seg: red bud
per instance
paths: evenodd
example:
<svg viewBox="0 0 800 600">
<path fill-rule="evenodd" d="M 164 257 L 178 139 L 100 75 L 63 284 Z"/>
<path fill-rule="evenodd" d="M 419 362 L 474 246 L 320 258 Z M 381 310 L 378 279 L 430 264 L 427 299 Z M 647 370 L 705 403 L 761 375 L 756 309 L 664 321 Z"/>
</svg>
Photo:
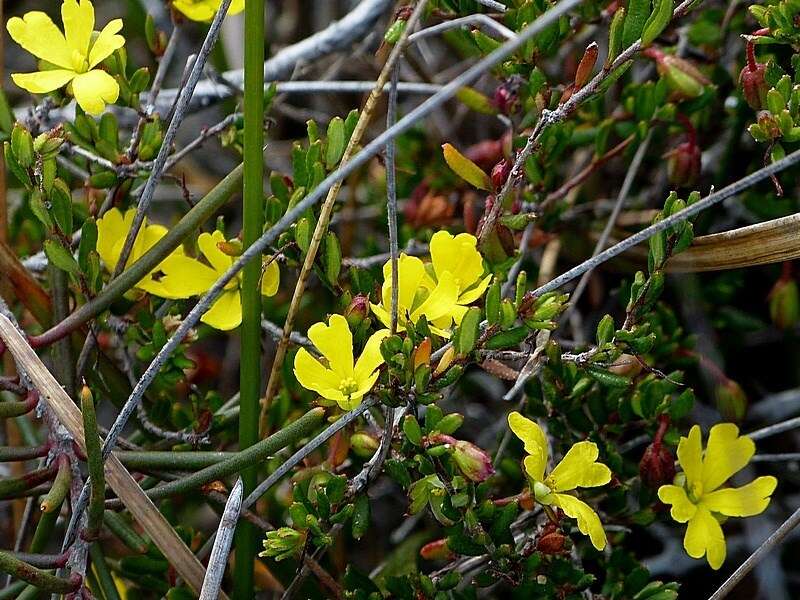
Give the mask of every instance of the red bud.
<svg viewBox="0 0 800 600">
<path fill-rule="evenodd" d="M 513 166 L 511 162 L 507 159 L 503 159 L 493 167 L 491 173 L 491 180 L 495 189 L 498 189 L 502 187 L 506 181 L 510 173 Z"/>
</svg>

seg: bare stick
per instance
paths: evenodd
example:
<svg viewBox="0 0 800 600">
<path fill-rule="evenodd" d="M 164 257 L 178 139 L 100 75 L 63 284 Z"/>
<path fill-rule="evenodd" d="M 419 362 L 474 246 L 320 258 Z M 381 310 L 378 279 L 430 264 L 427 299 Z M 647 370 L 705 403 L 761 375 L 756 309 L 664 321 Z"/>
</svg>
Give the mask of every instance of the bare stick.
<svg viewBox="0 0 800 600">
<path fill-rule="evenodd" d="M 243 494 L 243 484 L 242 479 L 238 478 L 225 505 L 209 560 L 205 578 L 200 593 L 199 600 L 216 600 L 219 596 L 232 541 L 241 509 Z"/>
</svg>

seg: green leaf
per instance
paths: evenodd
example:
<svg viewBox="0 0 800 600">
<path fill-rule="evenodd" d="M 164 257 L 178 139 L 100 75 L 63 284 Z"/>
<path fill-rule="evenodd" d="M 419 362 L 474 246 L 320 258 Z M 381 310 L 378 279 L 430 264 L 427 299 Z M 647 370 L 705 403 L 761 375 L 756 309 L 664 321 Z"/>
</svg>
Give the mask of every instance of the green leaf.
<svg viewBox="0 0 800 600">
<path fill-rule="evenodd" d="M 604 67 L 608 69 L 613 62 L 620 53 L 622 49 L 623 37 L 623 30 L 625 22 L 626 9 L 621 7 L 616 11 L 609 27 L 609 33 L 608 52 Z"/>
<path fill-rule="evenodd" d="M 331 286 L 335 287 L 337 285 L 342 263 L 341 250 L 337 236 L 332 232 L 327 232 L 325 240 L 324 269 L 326 277 Z"/>
<path fill-rule="evenodd" d="M 672 16 L 673 3 L 672 0 L 655 0 L 653 11 L 645 23 L 641 37 L 643 46 L 648 46 L 663 32 L 671 20 Z"/>
<path fill-rule="evenodd" d="M 53 186 L 49 197 L 51 204 L 51 212 L 61 232 L 68 236 L 72 234 L 73 223 L 72 200 L 70 190 L 62 180 L 58 179 Z"/>
<path fill-rule="evenodd" d="M 13 127 L 14 119 L 13 113 L 11 109 L 4 91 L 0 90 L 0 131 L 10 135 Z"/>
<path fill-rule="evenodd" d="M 402 426 L 403 431 L 407 439 L 416 446 L 421 446 L 422 440 L 422 432 L 418 420 L 412 415 L 406 415 L 403 421 Z"/>
<path fill-rule="evenodd" d="M 497 114 L 497 109 L 492 103 L 490 99 L 485 95 L 471 87 L 466 86 L 459 89 L 456 95 L 457 99 L 461 101 L 467 107 L 474 111 L 482 114 L 493 115 Z"/>
<path fill-rule="evenodd" d="M 463 179 L 475 187 L 485 191 L 492 191 L 492 186 L 491 181 L 488 175 L 473 162 L 462 154 L 449 143 L 445 143 L 442 147 L 445 161 L 452 170 Z"/>
<path fill-rule="evenodd" d="M 631 0 L 628 4 L 622 36 L 622 50 L 627 48 L 640 38 L 646 22 L 650 13 L 650 0 Z"/>
<path fill-rule="evenodd" d="M 44 242 L 45 253 L 50 263 L 58 268 L 71 274 L 77 274 L 80 270 L 77 262 L 69 251 L 54 240 L 49 239 Z"/>
<path fill-rule="evenodd" d="M 607 313 L 600 321 L 597 328 L 597 342 L 598 346 L 604 345 L 612 340 L 615 332 L 614 320 L 612 316 Z"/>
<path fill-rule="evenodd" d="M 81 231 L 81 237 L 78 248 L 78 263 L 84 274 L 90 270 L 89 257 L 90 252 L 95 250 L 98 236 L 98 232 L 96 223 L 94 217 L 89 217 L 83 224 Z"/>
<path fill-rule="evenodd" d="M 325 160 L 327 169 L 330 170 L 339 163 L 343 155 L 346 145 L 345 122 L 338 116 L 332 119 L 328 125 L 327 134 Z"/>
<path fill-rule="evenodd" d="M 353 537 L 357 540 L 362 538 L 369 528 L 370 518 L 370 509 L 369 498 L 365 493 L 356 498 L 354 504 L 355 508 L 353 512 L 351 529 Z"/>
<path fill-rule="evenodd" d="M 34 155 L 33 138 L 28 130 L 16 122 L 11 133 L 11 146 L 17 162 L 22 168 L 30 168 L 34 162 Z"/>
<path fill-rule="evenodd" d="M 459 355 L 463 356 L 469 354 L 475 347 L 480 331 L 481 312 L 479 308 L 471 306 L 465 314 L 457 330 L 453 341 L 455 348 Z"/>
</svg>

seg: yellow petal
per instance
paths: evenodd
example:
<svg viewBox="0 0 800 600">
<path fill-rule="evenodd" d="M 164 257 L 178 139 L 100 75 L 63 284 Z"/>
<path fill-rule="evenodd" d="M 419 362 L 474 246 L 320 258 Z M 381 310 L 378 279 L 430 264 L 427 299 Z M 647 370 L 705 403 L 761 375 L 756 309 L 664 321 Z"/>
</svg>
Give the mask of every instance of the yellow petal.
<svg viewBox="0 0 800 600">
<path fill-rule="evenodd" d="M 375 371 L 372 375 L 365 379 L 359 381 L 359 387 L 356 391 L 351 393 L 345 400 L 341 401 L 337 400 L 337 402 L 342 409 L 348 411 L 354 409 L 360 404 L 361 400 L 373 387 L 379 376 L 379 372 Z"/>
<path fill-rule="evenodd" d="M 125 38 L 117 33 L 123 28 L 123 21 L 120 19 L 114 19 L 108 23 L 98 35 L 91 47 L 88 58 L 88 68 L 92 69 L 118 49 L 123 47 L 125 43 Z"/>
<path fill-rule="evenodd" d="M 425 268 L 423 263 L 419 258 L 400 254 L 398 261 L 398 307 L 400 316 L 412 310 L 415 297 L 425 276 Z M 382 288 L 382 303 L 386 310 L 390 311 L 392 290 L 392 270 L 391 261 L 387 261 L 383 268 L 384 282 Z"/>
<path fill-rule="evenodd" d="M 114 103 L 119 97 L 119 87 L 117 81 L 110 75 L 104 71 L 95 69 L 76 76 L 72 82 L 73 93 L 77 102 L 86 113 L 96 116 L 102 114 L 107 103 Z"/>
<path fill-rule="evenodd" d="M 116 208 L 111 208 L 105 213 L 103 217 L 97 220 L 98 235 L 97 244 L 97 251 L 109 271 L 113 271 L 119 258 L 120 248 L 119 244 L 121 239 L 124 240 L 130 228 L 134 213 L 133 209 L 127 211 L 124 217 L 120 210 Z"/>
<path fill-rule="evenodd" d="M 382 304 L 376 304 L 370 303 L 370 307 L 372 312 L 381 322 L 384 326 L 389 327 L 391 326 L 390 317 L 389 313 Z M 398 331 L 404 331 L 405 328 L 398 322 Z"/>
<path fill-rule="evenodd" d="M 343 400 L 344 396 L 338 391 L 338 387 L 341 381 L 339 375 L 324 366 L 305 349 L 301 348 L 295 356 L 294 363 L 294 374 L 301 386 L 305 388 L 316 392 L 325 397 L 335 401 Z M 331 397 L 327 390 L 337 390 L 337 397 Z"/>
<path fill-rule="evenodd" d="M 136 284 L 136 287 L 152 295 L 163 298 L 172 299 L 179 299 L 184 296 L 177 296 L 160 281 L 154 279 L 152 275 L 148 275 Z"/>
<path fill-rule="evenodd" d="M 71 81 L 77 74 L 71 70 L 57 69 L 28 73 L 15 73 L 11 75 L 13 82 L 19 87 L 29 92 L 36 94 L 43 94 L 53 91 L 62 87 Z"/>
<path fill-rule="evenodd" d="M 352 334 L 346 320 L 342 315 L 335 314 L 330 317 L 328 326 L 323 322 L 316 323 L 309 328 L 308 337 L 320 352 L 328 361 L 331 369 L 338 374 L 341 378 L 352 377 L 354 368 L 353 355 L 353 345 Z"/>
<path fill-rule="evenodd" d="M 87 0 L 81 0 L 80 4 L 75 0 L 64 0 L 61 9 L 61 14 L 65 32 L 66 42 L 70 49 L 78 52 L 81 57 L 87 57 L 89 53 L 89 45 L 94 28 L 95 20 L 94 8 L 91 2 Z"/>
<path fill-rule="evenodd" d="M 698 425 L 694 425 L 690 430 L 688 437 L 681 437 L 678 445 L 677 454 L 678 460 L 686 476 L 689 487 L 702 482 L 702 476 L 703 472 L 702 463 L 702 445 L 701 432 Z"/>
<path fill-rule="evenodd" d="M 224 291 L 205 314 L 201 317 L 201 321 L 216 329 L 226 331 L 231 330 L 241 325 L 242 317 L 241 299 L 238 289 Z"/>
<path fill-rule="evenodd" d="M 462 293 L 460 295 L 458 299 L 459 304 L 467 305 L 472 303 L 482 297 L 491 282 L 492 276 L 488 275 L 480 281 L 477 285 Z"/>
<path fill-rule="evenodd" d="M 168 230 L 165 226 L 157 224 L 147 224 L 145 219 L 141 228 L 135 244 L 134 249 L 131 254 L 132 261 L 138 260 L 142 256 L 167 234 Z M 180 245 L 174 252 L 182 253 Z"/>
<path fill-rule="evenodd" d="M 702 504 L 712 511 L 733 517 L 747 517 L 759 514 L 765 510 L 769 504 L 771 495 L 777 486 L 777 479 L 772 476 L 761 476 L 748 484 L 738 488 L 730 488 L 720 489 L 704 495 L 702 499 Z"/>
<path fill-rule="evenodd" d="M 171 5 L 178 10 L 191 20 L 203 22 L 207 22 L 211 21 L 219 8 L 222 0 L 174 0 Z M 237 14 L 243 10 L 245 0 L 233 0 L 228 10 L 228 15 Z"/>
<path fill-rule="evenodd" d="M 216 271 L 221 274 L 227 271 L 233 263 L 233 257 L 226 254 L 218 247 L 218 244 L 226 241 L 222 232 L 216 230 L 212 233 L 202 233 L 198 238 L 198 247 L 202 253 Z"/>
<path fill-rule="evenodd" d="M 414 310 L 411 314 L 412 321 L 415 322 L 424 314 L 429 321 L 434 321 L 444 316 L 452 314 L 455 307 L 458 294 L 458 287 L 452 275 L 448 272 L 444 272 L 438 282 L 435 288 L 421 305 Z"/>
<path fill-rule="evenodd" d="M 272 260 L 263 271 L 261 281 L 261 294 L 268 297 L 274 296 L 278 291 L 280 280 L 280 271 L 277 260 Z"/>
<path fill-rule="evenodd" d="M 216 271 L 197 260 L 181 254 L 174 254 L 166 258 L 157 268 L 164 273 L 160 280 L 163 287 L 172 298 L 186 298 L 202 294 L 214 284 L 218 277 Z"/>
<path fill-rule="evenodd" d="M 536 481 L 543 481 L 548 457 L 548 445 L 545 434 L 538 424 L 513 410 L 507 417 L 509 426 L 514 434 L 523 442 L 525 452 L 529 454 L 531 460 L 525 459 L 526 473 Z"/>
<path fill-rule="evenodd" d="M 720 524 L 707 508 L 699 506 L 695 515 L 689 522 L 684 539 L 684 547 L 688 555 L 694 558 L 701 558 L 705 555 L 710 566 L 717 571 L 723 563 L 726 555 L 726 542 Z"/>
<path fill-rule="evenodd" d="M 32 11 L 25 14 L 22 18 L 14 17 L 8 20 L 7 29 L 12 39 L 27 51 L 37 57 L 55 65 L 69 70 L 73 70 L 72 53 L 63 34 L 45 13 L 38 11 Z"/>
<path fill-rule="evenodd" d="M 555 491 L 568 491 L 580 487 L 584 488 L 601 486 L 607 484 L 611 478 L 611 471 L 605 464 L 595 462 L 600 454 L 596 443 L 583 441 L 573 445 L 561 461 L 553 470 L 544 482 Z"/>
<path fill-rule="evenodd" d="M 739 431 L 737 426 L 731 423 L 722 423 L 713 426 L 710 431 L 705 456 L 703 462 L 703 489 L 706 494 L 716 489 L 737 472 L 746 466 L 755 452 L 755 443 L 748 437 L 739 437 Z"/>
<path fill-rule="evenodd" d="M 553 494 L 554 498 L 552 504 L 559 507 L 570 517 L 576 519 L 579 529 L 584 535 L 588 535 L 594 547 L 598 550 L 603 550 L 607 544 L 607 539 L 599 517 L 595 511 L 587 504 L 575 497 L 567 494 Z"/>
<path fill-rule="evenodd" d="M 363 382 L 372 377 L 373 373 L 384 361 L 380 348 L 381 343 L 390 333 L 388 329 L 383 329 L 372 334 L 366 343 L 363 350 L 354 367 L 354 378 L 361 388 Z M 372 385 L 368 387 L 371 389 Z"/>
<path fill-rule="evenodd" d="M 473 286 L 484 273 L 484 268 L 482 258 L 476 247 L 477 239 L 470 234 L 462 233 L 454 237 L 448 231 L 440 231 L 433 235 L 430 245 L 431 258 L 438 281 L 441 277 L 443 272 L 449 271 L 456 278 L 459 292 L 466 290 Z"/>
<path fill-rule="evenodd" d="M 672 519 L 680 523 L 684 523 L 691 519 L 695 514 L 697 509 L 696 505 L 690 501 L 683 487 L 672 485 L 662 485 L 658 491 L 658 497 L 663 503 L 671 505 L 671 510 L 670 512 Z"/>
</svg>

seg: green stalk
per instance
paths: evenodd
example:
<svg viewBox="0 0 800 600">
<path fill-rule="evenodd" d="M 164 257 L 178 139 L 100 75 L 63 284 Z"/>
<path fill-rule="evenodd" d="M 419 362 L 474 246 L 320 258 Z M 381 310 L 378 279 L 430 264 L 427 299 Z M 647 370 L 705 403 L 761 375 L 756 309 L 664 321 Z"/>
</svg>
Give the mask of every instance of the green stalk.
<svg viewBox="0 0 800 600">
<path fill-rule="evenodd" d="M 28 473 L 26 473 L 18 477 L 0 478 L 0 499 L 8 498 L 20 492 L 32 489 L 41 484 L 51 480 L 55 476 L 56 472 L 54 465 L 53 465 Z"/>
<path fill-rule="evenodd" d="M 104 523 L 108 528 L 123 544 L 134 552 L 142 555 L 148 551 L 148 543 L 132 529 L 123 516 L 113 511 L 107 510 L 104 513 Z"/>
<path fill-rule="evenodd" d="M 57 459 L 58 469 L 56 476 L 50 489 L 43 499 L 40 505 L 41 510 L 45 513 L 54 512 L 60 508 L 69 491 L 72 480 L 72 471 L 69 457 L 65 454 L 60 454 Z"/>
<path fill-rule="evenodd" d="M 237 454 L 232 452 L 216 451 L 187 451 L 183 452 L 163 451 L 114 451 L 115 455 L 128 470 L 145 470 L 149 469 L 173 471 L 192 471 L 202 469 L 228 459 Z"/>
<path fill-rule="evenodd" d="M 48 592 L 59 593 L 67 593 L 76 591 L 81 586 L 81 580 L 80 576 L 76 576 L 69 579 L 60 578 L 46 571 L 39 569 L 20 560 L 6 552 L 0 550 L 0 572 L 7 573 L 40 589 Z"/>
<path fill-rule="evenodd" d="M 244 112 L 243 244 L 246 249 L 263 234 L 264 220 L 263 193 L 263 133 L 264 81 L 263 67 L 264 57 L 264 0 L 250 0 L 245 5 Z M 261 261 L 252 261 L 244 267 L 241 286 L 242 310 L 240 376 L 240 399 L 239 442 L 240 450 L 246 450 L 258 441 L 258 422 L 261 385 L 261 296 L 260 291 Z M 236 559 L 233 600 L 245 600 L 254 598 L 254 562 L 257 551 L 257 532 L 254 526 L 242 519 L 236 530 Z M 252 492 L 257 483 L 257 466 L 254 464 L 241 471 L 245 496 Z"/>
<path fill-rule="evenodd" d="M 229 476 L 238 473 L 243 473 L 248 469 L 255 469 L 261 463 L 282 449 L 309 435 L 322 421 L 325 409 L 318 407 L 309 411 L 292 423 L 287 425 L 271 436 L 219 463 L 210 466 L 177 480 L 161 485 L 146 492 L 147 496 L 154 500 L 191 491 L 206 484 Z"/>
<path fill-rule="evenodd" d="M 25 446 L 21 447 L 11 446 L 0 446 L 0 462 L 9 462 L 26 461 L 46 456 L 49 450 L 47 445 L 39 446 Z"/>
<path fill-rule="evenodd" d="M 81 404 L 86 452 L 91 485 L 91 493 L 88 514 L 86 532 L 88 539 L 92 539 L 99 534 L 103 519 L 105 492 L 105 483 L 101 444 L 97 426 L 96 413 L 92 394 L 87 386 L 83 386 L 81 393 Z"/>
<path fill-rule="evenodd" d="M 91 543 L 89 550 L 93 570 L 96 576 L 96 582 L 102 593 L 105 600 L 121 600 L 114 581 L 105 559 L 103 552 L 98 543 Z"/>
</svg>

